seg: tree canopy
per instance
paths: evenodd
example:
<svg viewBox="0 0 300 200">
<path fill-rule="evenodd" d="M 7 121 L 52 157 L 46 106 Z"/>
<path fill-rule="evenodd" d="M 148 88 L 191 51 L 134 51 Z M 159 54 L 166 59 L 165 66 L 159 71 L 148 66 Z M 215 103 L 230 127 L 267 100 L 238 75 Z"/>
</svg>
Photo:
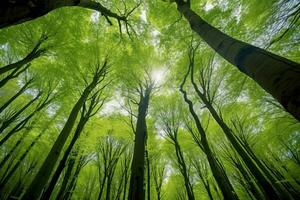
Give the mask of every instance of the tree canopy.
<svg viewBox="0 0 300 200">
<path fill-rule="evenodd" d="M 300 64 L 300 3 L 296 0 L 270 0 L 266 1 L 252 0 L 176 0 L 172 1 L 158 0 L 149 1 L 135 0 L 52 0 L 18 0 L 14 1 L 4 0 L 0 6 L 0 199 L 87 199 L 125 200 L 162 199 L 194 200 L 201 199 L 278 199 L 283 200 L 300 198 Z"/>
</svg>

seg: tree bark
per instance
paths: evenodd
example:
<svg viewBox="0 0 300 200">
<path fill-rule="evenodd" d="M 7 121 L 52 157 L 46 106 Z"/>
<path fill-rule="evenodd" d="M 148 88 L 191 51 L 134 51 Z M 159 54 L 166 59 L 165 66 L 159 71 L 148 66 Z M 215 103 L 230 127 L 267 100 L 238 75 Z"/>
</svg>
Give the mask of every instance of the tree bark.
<svg viewBox="0 0 300 200">
<path fill-rule="evenodd" d="M 2 188 L 3 190 L 5 186 L 10 179 L 14 174 L 16 170 L 17 170 L 19 166 L 23 161 L 30 151 L 34 146 L 41 136 L 42 134 L 42 132 L 37 136 L 36 137 L 27 148 L 24 153 L 23 153 L 15 164 L 3 180 L 1 181 L 0 186 L 0 194 L 2 190 Z"/>
<path fill-rule="evenodd" d="M 242 72 L 253 79 L 255 81 L 266 91 L 272 95 L 285 109 L 299 121 L 300 121 L 300 65 L 297 63 L 271 53 L 267 51 L 246 43 L 235 39 L 225 34 L 209 24 L 205 21 L 191 9 L 189 3 L 186 3 L 182 0 L 175 0 L 177 5 L 178 10 L 188 21 L 192 29 L 209 45 L 220 55 L 229 62 L 238 68 Z"/>
<path fill-rule="evenodd" d="M 20 114 L 21 114 L 31 105 L 41 96 L 41 93 L 38 94 L 38 95 L 31 100 L 26 104 L 12 116 L 8 119 L 3 122 L 1 127 L 0 128 L 0 133 L 2 133 L 9 125 L 15 121 Z"/>
<path fill-rule="evenodd" d="M 132 159 L 131 171 L 130 186 L 129 191 L 128 200 L 144 200 L 145 198 L 144 178 L 145 158 L 145 149 L 147 134 L 146 115 L 149 103 L 150 96 L 151 90 L 146 90 L 145 95 L 141 95 L 141 96 L 139 104 L 137 121 L 136 126 L 134 148 L 133 161 Z"/>
<path fill-rule="evenodd" d="M 37 174 L 29 186 L 29 187 L 21 199 L 23 200 L 32 199 L 37 199 L 40 197 L 41 193 L 47 182 L 53 170 L 61 152 L 67 140 L 67 139 L 71 132 L 77 118 L 79 112 L 89 95 L 99 82 L 100 76 L 103 80 L 106 74 L 107 64 L 107 59 L 101 68 L 99 67 L 95 73 L 92 81 L 84 90 L 81 96 L 76 103 L 72 109 L 67 121 L 66 121 L 65 125 L 59 135 L 51 149 L 46 159 L 43 163 Z"/>
<path fill-rule="evenodd" d="M 66 189 L 69 181 L 72 174 L 72 171 L 75 165 L 75 160 L 77 155 L 75 155 L 75 157 L 70 157 L 69 161 L 68 162 L 68 166 L 67 166 L 65 175 L 59 191 L 58 192 L 56 199 L 57 200 L 62 200 L 66 193 Z M 77 154 L 77 152 L 75 153 Z"/>
<path fill-rule="evenodd" d="M 273 185 L 268 179 L 262 172 L 255 162 L 251 157 L 247 151 L 243 147 L 237 139 L 233 132 L 232 131 L 218 114 L 211 102 L 207 99 L 206 95 L 201 92 L 196 84 L 194 80 L 194 66 L 192 62 L 190 66 L 191 68 L 191 82 L 196 92 L 199 97 L 211 114 L 215 120 L 219 125 L 225 134 L 228 139 L 231 143 L 237 152 L 241 157 L 251 172 L 265 191 L 266 195 L 269 196 L 269 199 L 278 199 L 282 198 L 280 197 L 281 195 L 284 200 L 288 197 L 284 197 L 284 192 L 280 193 L 281 189 Z"/>
<path fill-rule="evenodd" d="M 6 102 L 0 107 L 0 113 L 2 113 L 2 111 L 3 111 L 18 97 L 26 90 L 31 83 L 33 79 L 32 79 L 28 81 L 27 81 L 21 89 Z"/>
<path fill-rule="evenodd" d="M 210 148 L 205 132 L 197 115 L 193 107 L 193 103 L 189 98 L 188 100 L 187 94 L 183 87 L 186 81 L 187 77 L 190 72 L 190 66 L 189 69 L 185 75 L 183 81 L 180 86 L 180 92 L 182 93 L 184 100 L 188 105 L 189 110 L 195 122 L 196 126 L 201 138 L 201 143 L 203 152 L 205 153 L 214 177 L 222 193 L 225 200 L 237 200 L 239 199 L 232 186 L 227 176 L 225 175 L 223 170 Z"/>
<path fill-rule="evenodd" d="M 59 8 L 69 6 L 77 6 L 85 8 L 94 10 L 100 12 L 103 16 L 108 17 L 114 18 L 121 21 L 126 21 L 126 17 L 117 15 L 118 14 L 111 11 L 105 7 L 99 2 L 88 0 L 50 0 L 52 1 L 44 0 L 35 1 L 29 0 L 19 0 L 13 1 L 7 0 L 3 0 L 0 5 L 0 28 L 3 28 L 33 20 L 39 17 L 43 16 L 52 11 Z"/>
<path fill-rule="evenodd" d="M 50 199 L 51 195 L 60 176 L 67 162 L 67 160 L 73 148 L 83 129 L 85 125 L 88 120 L 84 117 L 81 117 L 81 118 L 78 124 L 75 132 L 73 137 L 64 154 L 62 159 L 61 159 L 59 164 L 55 172 L 52 177 L 50 182 L 46 190 L 43 195 L 42 194 L 41 200 L 46 200 Z"/>
</svg>

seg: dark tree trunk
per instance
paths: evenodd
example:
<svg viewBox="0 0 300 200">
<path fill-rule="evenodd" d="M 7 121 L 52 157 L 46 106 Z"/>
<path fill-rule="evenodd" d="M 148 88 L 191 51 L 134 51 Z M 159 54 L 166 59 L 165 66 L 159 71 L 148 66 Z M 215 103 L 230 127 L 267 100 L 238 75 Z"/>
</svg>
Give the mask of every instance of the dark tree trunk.
<svg viewBox="0 0 300 200">
<path fill-rule="evenodd" d="M 94 88 L 99 84 L 99 80 L 103 80 L 106 74 L 107 66 L 107 59 L 101 68 L 97 68 L 92 81 L 84 90 L 81 96 L 76 103 L 72 109 L 67 121 L 66 121 L 65 125 L 59 135 L 51 149 L 46 159 L 43 163 L 41 167 L 25 193 L 21 199 L 23 200 L 34 199 L 38 199 L 40 196 L 42 191 L 49 179 L 61 152 L 69 136 L 77 118 L 79 111 L 83 107 L 84 103 Z"/>
<path fill-rule="evenodd" d="M 18 118 L 20 114 L 21 114 L 31 105 L 41 96 L 41 93 L 39 93 L 36 97 L 31 100 L 26 104 L 12 116 L 8 119 L 3 122 L 1 127 L 0 128 L 0 133 L 1 133 L 12 123 Z"/>
<path fill-rule="evenodd" d="M 225 34 L 209 24 L 205 21 L 191 9 L 189 3 L 185 3 L 184 0 L 175 0 L 178 10 L 188 21 L 192 29 L 209 45 L 226 60 L 235 66 L 242 72 L 253 79 L 255 81 L 266 91 L 272 95 L 287 111 L 297 119 L 300 120 L 300 66 L 299 64 L 259 48 L 235 39 Z"/>
<path fill-rule="evenodd" d="M 66 192 L 63 198 L 61 199 L 64 200 L 70 200 L 73 194 L 73 192 L 76 187 L 77 182 L 79 174 L 83 166 L 85 161 L 83 160 L 85 159 L 84 156 L 80 156 L 79 160 L 76 167 L 75 171 L 68 186 L 65 191 Z"/>
<path fill-rule="evenodd" d="M 17 0 L 13 1 L 7 0 L 3 0 L 0 4 L 0 28 L 3 28 L 22 23 L 32 20 L 45 15 L 50 12 L 58 8 L 69 6 L 76 6 L 94 10 L 100 12 L 103 16 L 107 17 L 115 18 L 116 20 L 125 21 L 127 17 L 123 16 L 119 16 L 118 14 L 114 13 L 106 8 L 99 2 L 88 0 L 53 0 L 49 1 L 45 0 L 34 1 L 30 0 Z"/>
<path fill-rule="evenodd" d="M 180 166 L 180 171 L 184 179 L 185 188 L 187 193 L 188 197 L 189 200 L 195 200 L 193 189 L 190 180 L 189 175 L 188 173 L 186 164 L 182 151 L 177 139 L 177 135 L 173 140 L 175 149 L 178 165 Z"/>
<path fill-rule="evenodd" d="M 1 192 L 1 191 L 5 186 L 10 179 L 14 174 L 16 170 L 17 170 L 19 166 L 23 161 L 26 157 L 30 151 L 34 146 L 41 136 L 42 134 L 41 132 L 31 143 L 27 148 L 24 153 L 23 153 L 15 164 L 11 169 L 4 179 L 2 181 L 1 179 L 0 188 L 0 194 Z"/>
<path fill-rule="evenodd" d="M 0 163 L 0 169 L 3 169 L 3 167 L 6 163 L 7 161 L 13 154 L 17 149 L 24 139 L 25 138 L 25 134 L 23 134 L 18 140 L 14 146 L 12 148 L 5 156 Z"/>
<path fill-rule="evenodd" d="M 48 39 L 48 36 L 43 34 L 42 34 L 40 38 L 30 53 L 25 57 L 21 60 L 11 64 L 6 65 L 6 66 L 0 68 L 0 75 L 12 70 L 16 71 L 16 72 L 22 68 L 22 66 L 27 65 L 33 60 L 39 57 L 45 53 L 46 49 L 42 48 L 40 48 L 41 44 Z M 0 9 L 1 11 L 1 7 Z"/>
<path fill-rule="evenodd" d="M 145 95 L 141 95 L 141 98 L 139 104 L 138 110 L 138 114 L 135 132 L 134 151 L 132 163 L 131 167 L 131 171 L 130 186 L 129 191 L 128 200 L 144 200 L 145 198 L 144 178 L 145 158 L 145 149 L 147 134 L 146 116 L 149 103 L 151 89 L 146 89 Z"/>
<path fill-rule="evenodd" d="M 269 199 L 278 199 L 282 198 L 284 199 L 288 198 L 288 194 L 285 195 L 285 192 L 281 190 L 281 188 L 273 185 L 264 174 L 251 157 L 247 151 L 242 145 L 236 137 L 233 132 L 227 125 L 219 115 L 215 109 L 205 93 L 201 92 L 194 80 L 194 55 L 190 55 L 190 59 L 191 78 L 191 82 L 196 92 L 199 97 L 211 114 L 215 120 L 219 125 L 232 145 L 241 157 L 248 168 L 257 180 L 260 185 L 261 183 L 261 185 L 265 191 L 265 195 L 269 196 Z M 195 52 L 191 53 L 195 54 Z"/>
<path fill-rule="evenodd" d="M 31 83 L 32 83 L 33 79 L 32 79 L 28 81 L 27 81 L 21 89 L 6 102 L 0 107 L 0 113 L 2 113 L 2 111 L 3 111 L 18 97 L 26 90 Z"/>
<path fill-rule="evenodd" d="M 85 125 L 88 121 L 91 113 L 92 111 L 92 106 L 94 105 L 91 105 L 90 109 L 89 109 L 87 114 L 86 114 L 83 112 L 82 112 L 79 123 L 78 124 L 73 137 L 64 154 L 55 172 L 52 177 L 50 182 L 46 190 L 43 195 L 42 194 L 41 200 L 46 200 L 50 199 L 52 193 L 62 172 L 65 167 L 67 160 L 76 142 L 80 136 L 83 129 Z"/>
<path fill-rule="evenodd" d="M 150 173 L 150 165 L 149 160 L 148 149 L 147 151 L 146 149 L 145 154 L 147 165 L 147 199 L 150 200 L 151 200 L 151 187 L 150 182 L 151 184 Z"/>
<path fill-rule="evenodd" d="M 188 99 L 187 94 L 183 87 L 190 72 L 190 66 L 189 69 L 185 75 L 183 81 L 180 86 L 180 91 L 182 94 L 185 102 L 188 104 L 189 110 L 195 122 L 196 126 L 201 138 L 200 143 L 201 141 L 201 148 L 206 155 L 208 161 L 214 177 L 222 193 L 225 200 L 235 200 L 239 199 L 233 188 L 228 178 L 224 173 L 225 173 L 211 150 L 204 130 L 198 117 L 193 107 L 193 105 L 192 101 Z"/>
<path fill-rule="evenodd" d="M 30 63 L 28 64 L 24 67 L 20 69 L 21 68 L 17 68 L 15 69 L 9 74 L 4 78 L 1 80 L 0 81 L 0 88 L 2 88 L 9 81 L 16 78 L 21 74 L 27 70 L 30 66 L 31 65 Z"/>
<path fill-rule="evenodd" d="M 77 152 L 75 156 L 76 157 L 70 157 L 69 162 L 68 160 L 68 164 L 67 166 L 65 175 L 59 191 L 58 192 L 56 199 L 57 200 L 62 200 L 66 193 L 66 189 L 72 174 L 72 171 L 75 165 L 75 163 Z"/>
</svg>

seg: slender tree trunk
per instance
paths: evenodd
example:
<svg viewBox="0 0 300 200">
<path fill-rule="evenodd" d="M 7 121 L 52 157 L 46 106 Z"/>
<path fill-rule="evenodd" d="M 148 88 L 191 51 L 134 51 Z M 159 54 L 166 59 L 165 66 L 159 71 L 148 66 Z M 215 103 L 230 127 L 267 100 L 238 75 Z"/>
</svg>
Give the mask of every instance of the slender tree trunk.
<svg viewBox="0 0 300 200">
<path fill-rule="evenodd" d="M 84 157 L 81 155 L 77 164 L 74 175 L 73 175 L 71 180 L 67 187 L 66 192 L 63 198 L 61 199 L 63 200 L 67 200 L 71 199 L 72 195 L 73 195 L 73 191 L 75 190 L 79 174 L 83 166 L 83 164 L 84 160 L 83 162 Z"/>
<path fill-rule="evenodd" d="M 145 96 L 141 95 L 142 96 L 139 103 L 138 114 L 135 132 L 134 151 L 132 163 L 131 168 L 131 173 L 129 193 L 128 200 L 144 200 L 145 198 L 144 179 L 145 157 L 145 149 L 147 134 L 146 115 L 149 103 L 150 96 L 150 92 L 145 92 Z"/>
<path fill-rule="evenodd" d="M 25 134 L 23 134 L 18 140 L 12 148 L 5 156 L 0 163 L 0 169 L 3 169 L 3 167 L 6 163 L 7 161 L 13 154 L 17 149 L 24 139 L 25 138 Z"/>
<path fill-rule="evenodd" d="M 147 165 L 147 199 L 150 200 L 151 200 L 151 187 L 150 182 L 151 184 L 150 177 L 150 165 L 149 160 L 148 149 L 147 151 L 146 149 L 145 154 Z"/>
<path fill-rule="evenodd" d="M 46 40 L 49 38 L 45 35 L 42 35 L 42 36 L 32 50 L 28 55 L 21 60 L 18 61 L 14 63 L 12 63 L 0 68 L 0 75 L 12 70 L 18 71 L 19 70 L 23 67 L 21 66 L 27 65 L 32 61 L 40 56 L 44 53 L 45 53 L 46 49 L 42 48 L 40 49 L 41 44 Z"/>
<path fill-rule="evenodd" d="M 276 188 L 280 193 L 280 198 L 284 199 L 282 200 L 288 199 L 292 199 L 292 198 L 288 192 L 281 184 L 270 172 L 267 168 L 264 163 L 261 162 L 261 161 L 255 154 L 248 144 L 243 143 L 238 137 L 236 137 L 245 149 L 246 149 L 250 156 L 255 162 L 259 168 L 272 183 L 276 183 L 274 185 Z M 263 184 L 262 187 L 264 187 Z"/>
<path fill-rule="evenodd" d="M 185 160 L 183 156 L 183 154 L 180 146 L 177 140 L 177 136 L 175 137 L 173 141 L 174 142 L 174 146 L 176 154 L 178 164 L 180 167 L 180 171 L 184 179 L 184 182 L 186 190 L 188 197 L 189 200 L 195 200 L 194 194 L 192 186 L 190 182 L 189 175 L 187 171 L 187 168 Z"/>
<path fill-rule="evenodd" d="M 33 180 L 29 187 L 22 198 L 22 200 L 34 199 L 38 199 L 40 197 L 41 193 L 47 182 L 59 157 L 61 151 L 67 140 L 68 136 L 69 136 L 74 125 L 79 112 L 92 90 L 96 87 L 99 77 L 95 76 L 92 82 L 86 87 L 81 96 L 73 107 L 66 123 L 55 142 L 46 159 L 42 165 L 36 176 Z M 104 66 L 105 67 L 106 63 Z"/>
<path fill-rule="evenodd" d="M 19 166 L 23 161 L 26 157 L 30 151 L 35 145 L 36 143 L 40 138 L 42 134 L 42 131 L 31 143 L 27 148 L 24 153 L 23 153 L 15 164 L 11 169 L 4 179 L 1 181 L 0 186 L 0 194 L 1 192 L 4 188 L 7 183 L 14 174 L 16 170 L 17 170 Z"/>
<path fill-rule="evenodd" d="M 31 65 L 30 63 L 28 64 L 24 67 L 20 69 L 21 68 L 17 68 L 15 69 L 9 74 L 4 78 L 1 80 L 0 81 L 0 88 L 2 88 L 9 81 L 16 78 L 21 74 L 27 70 L 30 66 Z"/>
<path fill-rule="evenodd" d="M 194 63 L 191 63 L 190 68 L 191 66 L 191 81 L 194 88 L 196 92 L 199 97 L 211 114 L 215 120 L 219 125 L 232 145 L 241 157 L 251 172 L 265 191 L 265 192 L 269 199 L 278 199 L 282 198 L 284 199 L 288 198 L 289 195 L 282 191 L 280 187 L 277 187 L 272 184 L 257 165 L 253 159 L 251 159 L 251 157 L 247 151 L 238 140 L 232 131 L 218 114 L 211 102 L 207 99 L 206 95 L 201 92 L 196 84 L 194 80 Z"/>
<path fill-rule="evenodd" d="M 31 100 L 26 104 L 12 116 L 8 119 L 3 122 L 1 127 L 0 128 L 0 133 L 2 133 L 9 125 L 15 121 L 20 114 L 21 114 L 31 105 L 41 96 L 41 93 L 39 93 L 36 97 Z"/>
<path fill-rule="evenodd" d="M 50 199 L 51 195 L 60 176 L 62 172 L 65 167 L 67 160 L 72 150 L 84 127 L 88 119 L 82 116 L 78 124 L 75 132 L 73 137 L 64 154 L 62 159 L 61 159 L 59 164 L 55 172 L 52 177 L 50 182 L 44 194 L 42 195 L 41 200 L 46 200 Z"/>
<path fill-rule="evenodd" d="M 124 175 L 125 173 L 124 177 L 124 181 L 123 194 L 123 200 L 125 200 L 127 196 L 126 193 L 127 195 L 127 186 L 129 177 L 130 173 L 129 175 L 129 170 L 131 159 L 130 157 L 129 159 L 129 154 L 125 154 L 124 157 L 125 155 L 124 162 Z M 127 157 L 128 155 L 128 159 Z"/>
<path fill-rule="evenodd" d="M 45 0 L 35 1 L 26 0 L 20 1 L 15 1 L 3 0 L 0 5 L 0 28 L 3 28 L 22 23 L 32 20 L 47 14 L 47 13 L 52 11 L 58 8 L 69 6 L 76 6 L 94 10 L 99 12 L 103 15 L 107 17 L 111 17 L 121 21 L 126 19 L 126 17 L 117 15 L 118 14 L 111 11 L 106 8 L 99 2 L 88 0 L 53 0 L 49 1 Z"/>
<path fill-rule="evenodd" d="M 75 165 L 75 162 L 76 156 L 74 157 L 70 157 L 69 162 L 68 160 L 68 164 L 67 166 L 65 175 L 59 191 L 58 192 L 56 199 L 57 200 L 62 200 L 66 193 L 66 189 L 69 182 L 70 178 L 72 174 L 72 171 Z"/>
<path fill-rule="evenodd" d="M 184 2 L 184 0 L 175 0 L 177 5 L 178 10 L 188 21 L 192 29 L 209 45 L 226 60 L 237 67 L 242 72 L 257 82 L 263 89 L 269 93 L 290 113 L 298 120 L 300 120 L 300 66 L 299 64 L 259 48 L 235 39 L 225 34 L 209 24 L 205 21 L 191 9 L 189 4 Z"/>
<path fill-rule="evenodd" d="M 23 129 L 28 122 L 34 115 L 34 113 L 31 113 L 30 115 L 25 118 L 25 119 L 20 122 L 11 130 L 0 140 L 0 146 L 1 146 L 12 136 L 19 131 Z"/>
<path fill-rule="evenodd" d="M 255 184 L 254 180 L 251 178 L 247 171 L 242 164 L 241 162 L 240 164 L 236 166 L 237 168 L 238 169 L 245 180 L 247 184 L 249 187 L 250 192 L 252 193 L 255 198 L 259 200 L 260 199 L 269 199 L 269 196 L 263 192 L 264 196 L 264 198 L 261 193 Z"/>
<path fill-rule="evenodd" d="M 33 79 L 29 80 L 31 81 L 26 82 L 22 88 L 13 96 L 6 102 L 0 107 L 0 113 L 2 113 L 2 111 L 6 109 L 14 100 L 22 94 L 23 94 L 23 93 L 31 83 Z"/>
<path fill-rule="evenodd" d="M 187 73 L 186 73 L 182 83 L 181 83 L 180 87 L 180 91 L 182 94 L 185 102 L 188 104 L 189 110 L 195 122 L 198 131 L 201 137 L 201 143 L 203 152 L 205 153 L 211 169 L 214 177 L 222 193 L 225 200 L 233 200 L 238 199 L 238 197 L 233 188 L 227 176 L 223 174 L 224 172 L 222 168 L 219 164 L 209 146 L 206 136 L 205 132 L 197 115 L 193 107 L 193 105 L 192 101 L 188 99 L 187 94 L 183 87 L 186 81 L 188 75 L 190 71 L 190 67 Z"/>
</svg>

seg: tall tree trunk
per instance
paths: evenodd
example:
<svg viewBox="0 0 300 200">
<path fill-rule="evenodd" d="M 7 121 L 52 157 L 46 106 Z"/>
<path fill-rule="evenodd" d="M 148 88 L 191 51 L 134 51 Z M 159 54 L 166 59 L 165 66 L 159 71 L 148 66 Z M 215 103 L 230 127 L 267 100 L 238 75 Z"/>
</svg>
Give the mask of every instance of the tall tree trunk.
<svg viewBox="0 0 300 200">
<path fill-rule="evenodd" d="M 0 81 L 0 88 L 1 88 L 6 85 L 7 82 L 8 84 L 8 80 L 9 81 L 16 78 L 21 74 L 27 70 L 30 66 L 32 64 L 28 63 L 25 67 L 21 68 L 17 68 L 15 69 L 9 74 L 1 80 Z"/>
<path fill-rule="evenodd" d="M 0 68 L 0 75 L 12 70 L 16 70 L 17 71 L 22 68 L 22 66 L 29 64 L 32 61 L 45 53 L 46 49 L 42 48 L 40 48 L 41 44 L 48 39 L 48 36 L 44 34 L 42 34 L 40 38 L 30 53 L 21 60 L 18 61 L 14 63 L 12 63 Z"/>
<path fill-rule="evenodd" d="M 66 193 L 66 189 L 69 182 L 70 178 L 72 174 L 72 171 L 75 165 L 75 161 L 77 153 L 77 151 L 75 157 L 70 157 L 66 170 L 66 172 L 64 178 L 57 195 L 56 200 L 62 200 Z"/>
<path fill-rule="evenodd" d="M 264 196 L 263 198 L 261 193 L 255 184 L 254 180 L 252 179 L 245 168 L 242 163 L 238 163 L 236 166 L 236 167 L 240 172 L 241 176 L 242 175 L 246 182 L 249 187 L 249 191 L 252 193 L 255 198 L 259 200 L 260 199 L 269 199 L 269 195 L 264 192 L 263 191 Z"/>
<path fill-rule="evenodd" d="M 83 129 L 89 118 L 90 112 L 88 112 L 86 116 L 85 113 L 81 113 L 81 117 L 76 129 L 73 137 L 64 154 L 55 172 L 52 177 L 50 182 L 47 188 L 43 194 L 41 198 L 41 200 L 46 200 L 50 199 L 51 195 L 60 176 L 62 172 L 65 167 L 67 160 L 76 142 L 80 136 Z M 89 109 L 89 111 L 92 111 L 92 109 Z"/>
<path fill-rule="evenodd" d="M 137 120 L 135 132 L 134 151 L 132 163 L 131 168 L 130 187 L 129 190 L 128 200 L 144 200 L 145 198 L 144 179 L 145 157 L 145 149 L 147 134 L 146 116 L 149 103 L 150 95 L 151 91 L 147 92 L 146 90 L 145 95 L 141 95 L 141 98 L 139 103 Z"/>
<path fill-rule="evenodd" d="M 81 96 L 76 103 L 72 109 L 66 122 L 63 128 L 51 149 L 46 159 L 43 163 L 40 169 L 31 183 L 29 187 L 21 199 L 23 200 L 34 199 L 38 199 L 40 196 L 42 191 L 49 179 L 61 152 L 71 132 L 77 118 L 79 112 L 89 95 L 99 82 L 100 77 L 104 79 L 106 74 L 107 64 L 107 59 L 101 68 L 99 67 L 95 73 L 92 81 L 84 90 Z"/>
<path fill-rule="evenodd" d="M 147 199 L 150 200 L 151 200 L 151 187 L 150 182 L 151 184 L 150 175 L 150 165 L 149 160 L 148 149 L 147 151 L 146 149 L 145 154 L 147 165 Z"/>
<path fill-rule="evenodd" d="M 23 93 L 32 82 L 34 80 L 32 79 L 28 81 L 27 81 L 21 89 L 7 101 L 0 107 L 0 113 L 2 113 L 2 111 L 6 109 L 14 100 L 22 94 L 23 94 Z"/>
<path fill-rule="evenodd" d="M 69 184 L 68 185 L 68 186 L 65 191 L 66 191 L 66 192 L 63 198 L 61 199 L 64 200 L 70 200 L 73 194 L 74 189 L 75 190 L 79 174 L 83 166 L 85 161 L 83 160 L 85 159 L 84 156 L 81 155 L 77 164 L 75 171 Z"/>
<path fill-rule="evenodd" d="M 18 140 L 8 153 L 7 153 L 0 163 L 0 169 L 3 169 L 3 167 L 6 163 L 7 161 L 13 154 L 18 148 L 20 144 L 21 144 L 25 137 L 25 134 L 23 134 Z"/>
<path fill-rule="evenodd" d="M 238 140 L 232 131 L 223 120 L 219 115 L 215 109 L 212 104 L 207 98 L 205 94 L 200 91 L 194 80 L 194 66 L 192 62 L 190 66 L 191 68 L 191 82 L 196 92 L 199 97 L 211 114 L 215 120 L 219 125 L 225 134 L 226 136 L 245 163 L 258 182 L 262 186 L 265 191 L 266 195 L 269 196 L 269 199 L 280 199 L 281 197 L 286 200 L 286 197 L 284 197 L 284 192 L 280 190 L 282 189 L 279 187 L 277 187 L 272 184 L 257 165 L 246 150 Z"/>
<path fill-rule="evenodd" d="M 190 180 L 189 175 L 188 173 L 186 164 L 182 151 L 177 139 L 177 135 L 173 140 L 178 164 L 180 167 L 180 171 L 184 179 L 184 183 L 185 187 L 188 197 L 189 200 L 195 200 L 193 189 Z"/>
<path fill-rule="evenodd" d="M 235 39 L 225 34 L 209 24 L 205 21 L 191 9 L 189 3 L 184 2 L 184 0 L 175 0 L 178 10 L 188 21 L 192 29 L 209 45 L 226 60 L 237 67 L 242 72 L 253 79 L 266 91 L 272 95 L 286 110 L 298 120 L 300 120 L 300 66 L 299 64 L 259 48 Z"/>
<path fill-rule="evenodd" d="M 99 2 L 88 0 L 53 0 L 49 1 L 45 0 L 34 1 L 28 0 L 19 0 L 13 1 L 7 0 L 3 0 L 0 4 L 0 28 L 3 28 L 18 24 L 35 19 L 44 15 L 58 8 L 69 6 L 77 6 L 85 8 L 94 10 L 100 12 L 103 16 L 108 17 L 114 18 L 117 20 L 123 21 L 127 20 L 125 16 L 120 16 L 116 13 L 113 12 L 106 8 Z"/>
<path fill-rule="evenodd" d="M 8 119 L 3 122 L 0 128 L 0 133 L 1 133 L 12 123 L 18 118 L 20 114 L 21 114 L 40 97 L 42 93 L 39 93 L 38 95 L 31 100 L 26 104 L 12 116 Z"/>
<path fill-rule="evenodd" d="M 37 136 L 36 137 L 27 148 L 25 151 L 20 157 L 3 180 L 1 180 L 0 187 L 0 194 L 1 192 L 1 191 L 5 186 L 10 179 L 14 174 L 16 170 L 17 170 L 19 166 L 23 161 L 26 157 L 30 151 L 35 145 L 36 143 L 40 138 L 43 132 L 42 132 Z"/>
<path fill-rule="evenodd" d="M 193 103 L 189 98 L 188 100 L 187 94 L 183 87 L 190 72 L 190 66 L 189 69 L 185 75 L 183 81 L 180 86 L 180 91 L 182 94 L 185 102 L 188 104 L 189 110 L 195 122 L 198 131 L 201 137 L 201 143 L 203 152 L 205 153 L 214 177 L 222 193 L 225 200 L 235 200 L 239 199 L 233 188 L 227 176 L 223 174 L 224 172 L 210 148 L 205 132 L 197 115 L 193 107 Z"/>
</svg>

